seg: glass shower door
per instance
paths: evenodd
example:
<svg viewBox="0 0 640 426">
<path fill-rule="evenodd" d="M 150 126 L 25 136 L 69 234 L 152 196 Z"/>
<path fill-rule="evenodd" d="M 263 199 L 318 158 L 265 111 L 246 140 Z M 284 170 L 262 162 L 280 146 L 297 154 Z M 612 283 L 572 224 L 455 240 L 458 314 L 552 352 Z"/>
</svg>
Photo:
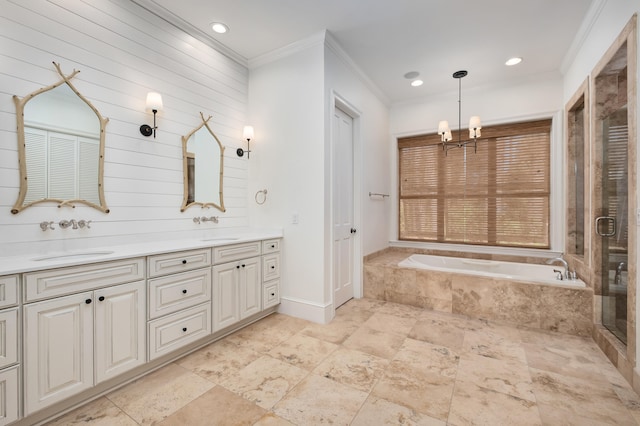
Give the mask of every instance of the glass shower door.
<svg viewBox="0 0 640 426">
<path fill-rule="evenodd" d="M 596 231 L 601 239 L 602 254 L 601 259 L 603 305 L 602 310 L 602 324 L 623 342 L 627 343 L 627 272 L 628 250 L 628 149 L 627 110 L 626 106 L 611 113 L 601 121 L 602 153 L 602 215 L 596 219 Z"/>
</svg>

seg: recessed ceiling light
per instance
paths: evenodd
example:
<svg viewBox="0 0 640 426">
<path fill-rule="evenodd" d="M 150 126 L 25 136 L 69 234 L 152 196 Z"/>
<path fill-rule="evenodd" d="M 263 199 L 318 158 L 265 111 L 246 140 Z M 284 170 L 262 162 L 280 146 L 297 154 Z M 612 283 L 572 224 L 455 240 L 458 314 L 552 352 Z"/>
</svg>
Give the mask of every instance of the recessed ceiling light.
<svg viewBox="0 0 640 426">
<path fill-rule="evenodd" d="M 509 59 L 505 62 L 505 65 L 510 66 L 516 65 L 523 61 L 521 57 L 514 57 Z"/>
<path fill-rule="evenodd" d="M 411 81 L 411 86 L 416 87 L 421 86 L 423 83 L 423 81 L 419 79 L 418 79 Z"/>
<path fill-rule="evenodd" d="M 420 73 L 416 71 L 412 71 L 410 72 L 406 72 L 408 73 L 404 74 L 404 78 L 409 79 L 414 79 L 420 75 Z"/>
<path fill-rule="evenodd" d="M 215 22 L 211 24 L 211 26 L 212 30 L 217 33 L 222 34 L 226 33 L 229 29 L 228 26 L 223 23 Z"/>
</svg>

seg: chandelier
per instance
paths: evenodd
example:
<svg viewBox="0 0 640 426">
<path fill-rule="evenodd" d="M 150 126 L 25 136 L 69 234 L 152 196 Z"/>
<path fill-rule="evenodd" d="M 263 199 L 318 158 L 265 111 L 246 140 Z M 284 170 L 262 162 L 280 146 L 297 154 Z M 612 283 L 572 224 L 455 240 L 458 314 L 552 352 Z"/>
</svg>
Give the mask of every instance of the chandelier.
<svg viewBox="0 0 640 426">
<path fill-rule="evenodd" d="M 458 112 L 458 138 L 457 142 L 453 142 L 452 134 L 448 122 L 444 120 L 439 122 L 438 127 L 438 133 L 441 137 L 443 148 L 445 156 L 449 149 L 465 147 L 468 144 L 473 143 L 474 147 L 474 152 L 477 152 L 477 138 L 481 136 L 481 124 L 479 116 L 471 116 L 469 123 L 469 139 L 463 141 L 461 136 L 462 132 L 461 127 L 461 79 L 469 73 L 465 70 L 461 70 L 453 73 L 453 78 L 458 79 L 459 85 Z"/>
</svg>

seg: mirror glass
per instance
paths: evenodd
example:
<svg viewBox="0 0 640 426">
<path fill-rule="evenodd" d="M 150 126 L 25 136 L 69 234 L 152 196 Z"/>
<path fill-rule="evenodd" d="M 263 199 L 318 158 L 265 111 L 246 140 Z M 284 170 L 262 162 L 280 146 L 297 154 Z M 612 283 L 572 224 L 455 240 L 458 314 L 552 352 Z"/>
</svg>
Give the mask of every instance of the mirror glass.
<svg viewBox="0 0 640 426">
<path fill-rule="evenodd" d="M 78 203 L 83 204 L 108 212 L 104 198 L 102 180 L 104 141 L 104 128 L 108 120 L 103 118 L 99 113 L 77 90 L 69 81 L 77 72 L 65 77 L 55 64 L 63 80 L 51 86 L 39 90 L 21 99 L 14 96 L 18 117 L 18 135 L 20 170 L 20 191 L 18 200 L 11 211 L 15 214 L 36 203 L 49 202 L 72 206 Z"/>
<path fill-rule="evenodd" d="M 211 130 L 208 124 L 210 117 L 205 120 L 201 113 L 202 124 L 187 135 L 182 137 L 183 153 L 184 194 L 181 212 L 190 207 L 196 205 L 203 207 L 214 207 L 224 212 L 223 191 L 223 157 L 224 147 L 216 136 Z"/>
</svg>

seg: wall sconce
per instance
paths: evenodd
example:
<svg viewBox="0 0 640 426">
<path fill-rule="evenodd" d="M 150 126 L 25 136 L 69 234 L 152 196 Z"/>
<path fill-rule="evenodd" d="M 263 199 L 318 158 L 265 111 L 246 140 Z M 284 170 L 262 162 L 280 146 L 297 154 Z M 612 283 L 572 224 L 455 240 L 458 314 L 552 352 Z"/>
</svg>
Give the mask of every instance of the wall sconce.
<svg viewBox="0 0 640 426">
<path fill-rule="evenodd" d="M 162 98 L 160 94 L 156 92 L 148 92 L 146 99 L 146 106 L 145 111 L 153 111 L 153 127 L 143 123 L 140 127 L 140 133 L 145 136 L 149 137 L 152 133 L 154 138 L 156 137 L 156 115 L 158 111 L 162 110 L 163 107 Z"/>
<path fill-rule="evenodd" d="M 243 138 L 247 140 L 247 149 L 246 151 L 241 148 L 238 148 L 236 152 L 239 157 L 243 156 L 245 152 L 247 153 L 247 157 L 249 160 L 250 146 L 250 141 L 254 136 L 254 131 L 252 126 L 244 126 L 243 133 Z"/>
</svg>

